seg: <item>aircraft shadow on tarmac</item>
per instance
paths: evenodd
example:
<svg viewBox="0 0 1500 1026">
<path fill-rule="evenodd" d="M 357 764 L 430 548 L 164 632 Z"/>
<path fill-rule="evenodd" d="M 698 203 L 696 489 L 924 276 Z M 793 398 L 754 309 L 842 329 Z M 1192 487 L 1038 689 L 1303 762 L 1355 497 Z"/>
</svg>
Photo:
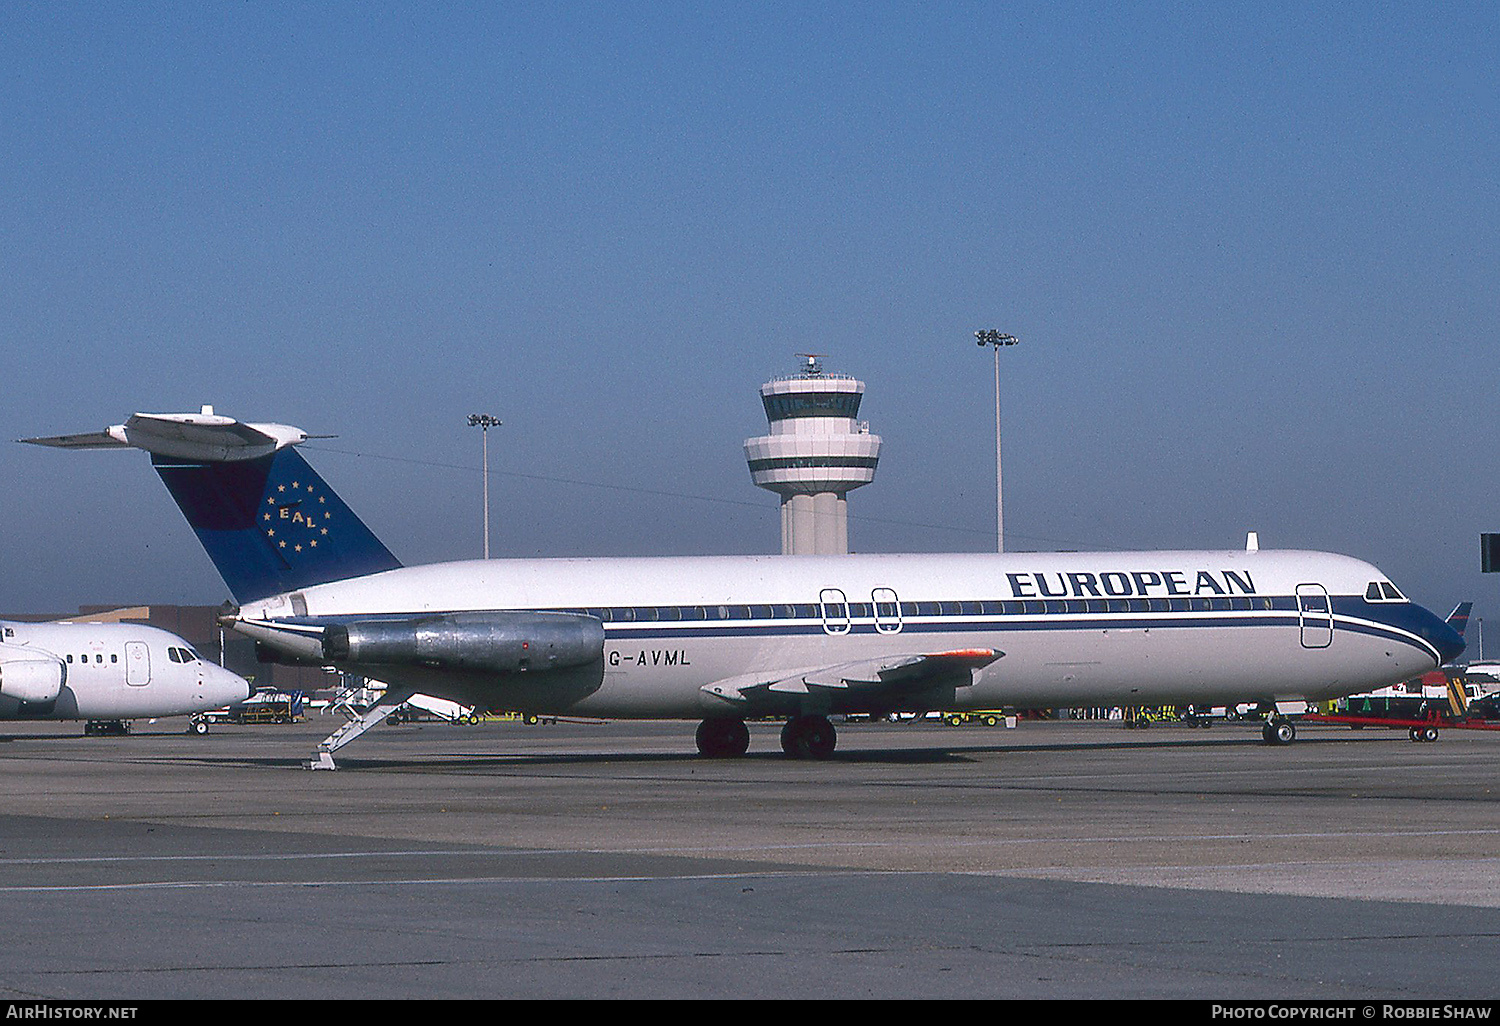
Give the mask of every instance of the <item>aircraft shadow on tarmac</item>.
<svg viewBox="0 0 1500 1026">
<path fill-rule="evenodd" d="M 1209 738 L 1066 742 L 1035 744 L 964 744 L 902 748 L 862 749 L 854 745 L 837 751 L 825 762 L 788 760 L 783 753 L 769 748 L 726 760 L 706 759 L 692 751 L 670 752 L 622 753 L 599 752 L 526 754 L 519 752 L 484 754 L 469 752 L 451 754 L 435 753 L 418 758 L 347 757 L 339 760 L 340 769 L 352 771 L 472 771 L 528 767 L 690 765 L 731 767 L 735 765 L 801 765 L 811 769 L 821 765 L 960 765 L 972 763 L 977 756 L 1008 755 L 1024 757 L 1027 753 L 1111 751 L 1265 747 L 1259 737 L 1227 737 Z M 223 764 L 271 768 L 301 768 L 301 758 L 252 757 L 225 755 Z M 1350 738 L 1332 737 L 1298 738 L 1297 747 L 1346 743 Z M 205 763 L 221 762 L 210 753 L 194 753 Z"/>
</svg>

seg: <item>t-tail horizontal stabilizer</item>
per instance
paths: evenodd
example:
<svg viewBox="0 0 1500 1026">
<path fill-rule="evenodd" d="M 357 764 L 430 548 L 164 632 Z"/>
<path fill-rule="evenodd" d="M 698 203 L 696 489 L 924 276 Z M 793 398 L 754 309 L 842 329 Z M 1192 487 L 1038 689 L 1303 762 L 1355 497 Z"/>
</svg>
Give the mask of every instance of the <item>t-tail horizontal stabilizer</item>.
<svg viewBox="0 0 1500 1026">
<path fill-rule="evenodd" d="M 213 406 L 204 406 L 197 414 L 134 414 L 123 424 L 111 426 L 102 432 L 21 439 L 25 443 L 64 448 L 139 448 L 158 456 L 190 460 L 221 462 L 255 459 L 307 440 L 306 432 L 288 425 L 270 423 L 248 424 L 214 413 Z"/>
<path fill-rule="evenodd" d="M 98 435 L 73 435 L 22 440 L 32 443 L 67 448 L 135 447 L 151 452 L 153 464 L 238 603 L 242 603 L 314 585 L 394 569 L 402 565 L 292 447 L 310 437 L 300 429 L 281 424 L 248 424 L 214 414 L 211 406 L 196 414 L 138 414 Z"/>
</svg>

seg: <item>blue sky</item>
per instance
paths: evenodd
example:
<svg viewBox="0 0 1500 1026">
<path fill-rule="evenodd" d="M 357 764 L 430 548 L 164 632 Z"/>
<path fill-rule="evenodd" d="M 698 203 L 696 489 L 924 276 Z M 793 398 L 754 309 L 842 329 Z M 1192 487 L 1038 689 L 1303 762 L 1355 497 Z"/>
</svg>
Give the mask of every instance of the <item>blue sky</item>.
<svg viewBox="0 0 1500 1026">
<path fill-rule="evenodd" d="M 506 421 L 492 436 L 493 550 L 502 556 L 772 552 L 780 545 L 775 497 L 751 487 L 739 443 L 765 426 L 755 389 L 809 349 L 868 382 L 863 414 L 886 442 L 876 482 L 852 496 L 851 542 L 862 551 L 986 549 L 993 541 L 991 363 L 970 332 L 992 326 L 1024 339 L 1004 356 L 1007 542 L 1013 548 L 1238 547 L 1253 528 L 1266 546 L 1332 549 L 1374 560 L 1423 603 L 1498 608 L 1500 581 L 1477 574 L 1477 533 L 1500 528 L 1494 383 L 1500 264 L 1500 17 L 1494 4 L 820 4 L 138 5 L 7 3 L 0 14 L 0 337 L 4 339 L 4 438 L 99 428 L 141 410 L 218 409 L 341 436 L 305 453 L 403 560 L 474 556 L 480 549 L 477 411 Z M 218 602 L 226 593 L 141 454 L 71 454 L 1 446 L 4 610 L 45 611 L 113 601 Z"/>
</svg>

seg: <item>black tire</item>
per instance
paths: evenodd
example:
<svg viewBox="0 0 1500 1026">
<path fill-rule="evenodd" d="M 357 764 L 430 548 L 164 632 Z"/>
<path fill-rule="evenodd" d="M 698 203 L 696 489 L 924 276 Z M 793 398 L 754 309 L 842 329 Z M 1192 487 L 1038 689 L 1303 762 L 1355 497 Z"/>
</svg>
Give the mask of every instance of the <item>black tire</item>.
<svg viewBox="0 0 1500 1026">
<path fill-rule="evenodd" d="M 1286 719 L 1276 721 L 1268 721 L 1263 728 L 1263 739 L 1267 744 L 1282 745 L 1290 744 L 1295 739 L 1296 733 L 1294 724 Z"/>
<path fill-rule="evenodd" d="M 836 733 L 832 724 L 823 716 L 803 716 L 790 719 L 782 730 L 782 749 L 793 758 L 825 760 L 831 756 L 836 746 Z"/>
<path fill-rule="evenodd" d="M 810 717 L 805 740 L 808 755 L 813 759 L 821 761 L 830 758 L 836 746 L 836 733 L 832 724 L 823 717 Z"/>
<path fill-rule="evenodd" d="M 703 720 L 696 731 L 696 743 L 700 755 L 706 758 L 735 758 L 745 755 L 749 745 L 749 731 L 743 721 L 735 718 L 722 718 L 716 717 Z"/>
</svg>

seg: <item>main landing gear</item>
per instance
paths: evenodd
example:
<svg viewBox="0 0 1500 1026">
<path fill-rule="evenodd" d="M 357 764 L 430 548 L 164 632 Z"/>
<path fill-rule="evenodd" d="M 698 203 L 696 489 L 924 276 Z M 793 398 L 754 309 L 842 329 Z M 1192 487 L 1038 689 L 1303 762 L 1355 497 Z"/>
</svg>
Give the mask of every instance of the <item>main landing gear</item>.
<svg viewBox="0 0 1500 1026">
<path fill-rule="evenodd" d="M 803 715 L 788 720 L 780 734 L 783 751 L 792 758 L 824 760 L 832 756 L 836 743 L 836 733 L 833 726 L 825 716 Z M 745 755 L 749 746 L 749 731 L 742 719 L 725 717 L 712 717 L 702 721 L 695 734 L 699 754 L 706 758 L 735 758 Z"/>
<path fill-rule="evenodd" d="M 836 733 L 831 723 L 825 717 L 813 715 L 803 715 L 788 720 L 781 733 L 781 743 L 784 752 L 793 758 L 825 760 L 832 756 L 836 743 Z"/>
<path fill-rule="evenodd" d="M 90 720 L 85 723 L 84 732 L 85 736 L 119 736 L 128 735 L 131 731 L 131 722 L 126 720 Z"/>
<path fill-rule="evenodd" d="M 699 753 L 706 758 L 736 758 L 744 755 L 749 748 L 749 730 L 741 719 L 713 717 L 703 720 L 695 733 Z"/>
</svg>

